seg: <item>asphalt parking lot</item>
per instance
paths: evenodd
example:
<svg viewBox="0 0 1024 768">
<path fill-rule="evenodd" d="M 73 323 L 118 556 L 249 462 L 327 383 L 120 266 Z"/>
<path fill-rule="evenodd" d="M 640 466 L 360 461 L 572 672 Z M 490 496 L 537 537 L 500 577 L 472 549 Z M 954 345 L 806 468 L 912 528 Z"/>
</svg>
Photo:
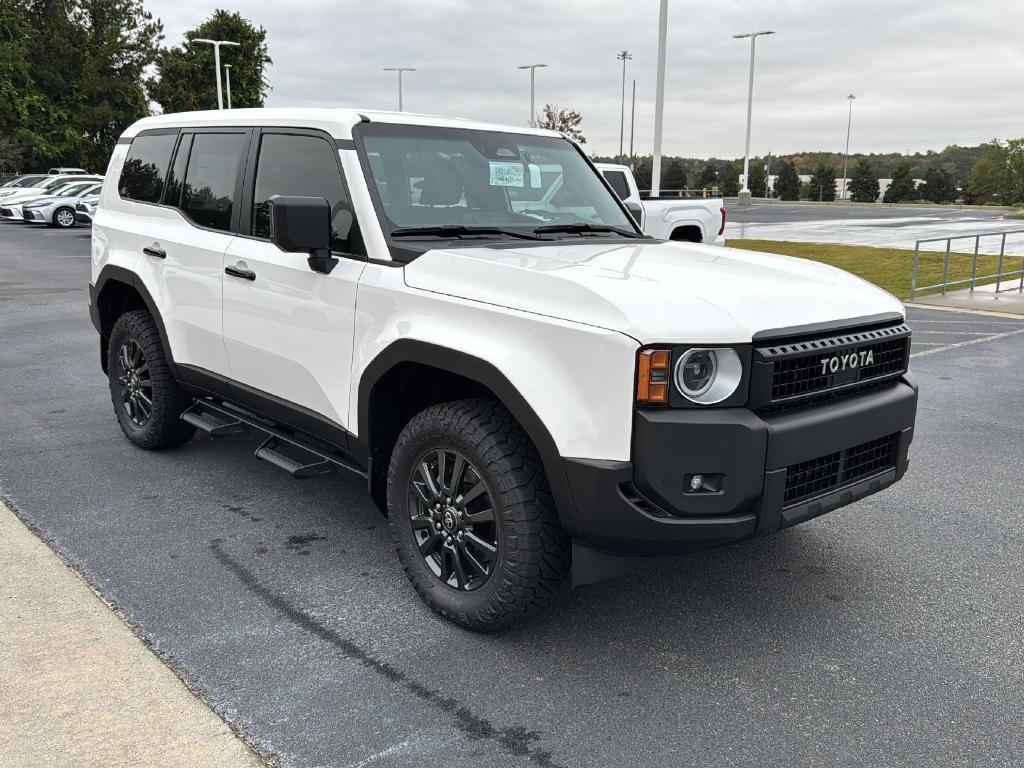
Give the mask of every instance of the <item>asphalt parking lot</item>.
<svg viewBox="0 0 1024 768">
<path fill-rule="evenodd" d="M 255 438 L 196 439 L 180 450 L 147 454 L 123 439 L 113 415 L 88 314 L 89 242 L 87 229 L 64 232 L 0 222 L 0 492 L 13 508 L 125 614 L 149 643 L 229 721 L 282 766 L 823 766 L 1019 765 L 1024 716 L 1024 505 L 1021 501 L 1024 321 L 928 310 L 910 310 L 915 339 L 913 370 L 923 390 L 910 471 L 903 482 L 869 499 L 778 535 L 689 556 L 671 565 L 577 591 L 525 626 L 498 637 L 469 634 L 433 616 L 408 585 L 360 480 L 340 475 L 300 483 L 254 459 Z"/>
</svg>

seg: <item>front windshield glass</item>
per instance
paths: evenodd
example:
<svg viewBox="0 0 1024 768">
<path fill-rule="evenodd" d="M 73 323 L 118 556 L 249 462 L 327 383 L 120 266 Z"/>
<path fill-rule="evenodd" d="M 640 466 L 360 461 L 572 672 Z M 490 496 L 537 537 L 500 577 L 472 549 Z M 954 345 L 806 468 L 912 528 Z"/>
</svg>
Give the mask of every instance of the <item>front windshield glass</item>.
<svg viewBox="0 0 1024 768">
<path fill-rule="evenodd" d="M 13 187 L 29 187 L 36 186 L 40 181 L 45 179 L 47 177 L 38 175 L 36 176 L 28 176 L 17 180 L 9 185 Z"/>
<path fill-rule="evenodd" d="M 375 196 L 385 229 L 391 233 L 409 228 L 462 226 L 470 228 L 496 227 L 529 233 L 540 227 L 562 225 L 613 227 L 635 234 L 635 227 L 606 186 L 570 141 L 561 138 L 477 130 L 368 123 L 357 128 L 359 150 L 367 182 Z"/>
</svg>

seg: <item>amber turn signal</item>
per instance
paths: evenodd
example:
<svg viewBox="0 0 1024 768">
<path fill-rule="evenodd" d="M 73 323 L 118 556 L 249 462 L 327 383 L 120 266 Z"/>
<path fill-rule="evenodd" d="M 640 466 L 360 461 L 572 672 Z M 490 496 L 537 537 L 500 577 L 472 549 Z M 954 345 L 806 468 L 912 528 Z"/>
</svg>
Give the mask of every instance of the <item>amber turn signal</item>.
<svg viewBox="0 0 1024 768">
<path fill-rule="evenodd" d="M 636 404 L 666 404 L 668 400 L 670 353 L 668 349 L 649 349 L 641 351 L 638 357 Z"/>
</svg>

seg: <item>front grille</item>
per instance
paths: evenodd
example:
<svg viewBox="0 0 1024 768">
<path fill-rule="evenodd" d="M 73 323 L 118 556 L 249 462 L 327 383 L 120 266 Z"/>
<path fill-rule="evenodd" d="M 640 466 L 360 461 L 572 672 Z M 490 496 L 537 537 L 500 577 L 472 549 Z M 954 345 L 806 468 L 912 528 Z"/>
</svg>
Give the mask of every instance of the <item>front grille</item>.
<svg viewBox="0 0 1024 768">
<path fill-rule="evenodd" d="M 789 506 L 832 491 L 895 466 L 899 432 L 847 449 L 793 465 L 787 468 L 784 498 L 784 506 Z"/>
<path fill-rule="evenodd" d="M 776 344 L 756 349 L 757 358 L 770 364 L 767 386 L 767 406 L 819 397 L 823 394 L 842 389 L 850 389 L 899 376 L 907 367 L 910 344 L 910 330 L 904 323 L 893 326 L 815 339 Z"/>
</svg>

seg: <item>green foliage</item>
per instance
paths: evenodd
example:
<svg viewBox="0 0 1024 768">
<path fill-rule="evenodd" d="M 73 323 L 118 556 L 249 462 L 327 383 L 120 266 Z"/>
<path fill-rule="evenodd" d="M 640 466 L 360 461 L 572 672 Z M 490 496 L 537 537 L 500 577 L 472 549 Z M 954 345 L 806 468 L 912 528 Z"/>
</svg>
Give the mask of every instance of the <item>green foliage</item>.
<svg viewBox="0 0 1024 768">
<path fill-rule="evenodd" d="M 738 160 L 726 164 L 720 169 L 718 180 L 718 184 L 721 196 L 732 197 L 738 195 L 740 188 L 740 177 L 742 169 L 742 162 Z"/>
<path fill-rule="evenodd" d="M 754 197 L 761 197 L 765 195 L 765 189 L 767 177 L 763 160 L 751 158 L 749 162 L 749 177 L 748 188 Z"/>
<path fill-rule="evenodd" d="M 810 183 L 810 200 L 825 201 L 831 202 L 835 200 L 836 192 L 836 179 L 834 167 L 830 165 L 819 165 L 814 171 Z"/>
<path fill-rule="evenodd" d="M 951 203 L 957 199 L 958 193 L 952 174 L 948 170 L 938 167 L 931 167 L 925 173 L 925 182 L 919 191 L 920 196 L 925 200 L 936 203 Z"/>
<path fill-rule="evenodd" d="M 149 112 L 140 77 L 145 67 L 152 63 L 163 29 L 142 6 L 141 0 L 28 0 L 22 3 L 0 2 L 0 70 L 6 74 L 0 81 L 0 142 L 7 146 L 6 156 L 20 158 L 27 168 L 44 168 L 51 165 L 75 165 L 102 172 L 117 137 L 127 126 Z"/>
<path fill-rule="evenodd" d="M 536 127 L 562 132 L 580 144 L 587 143 L 582 130 L 582 123 L 583 119 L 580 113 L 574 110 L 566 109 L 560 109 L 557 105 L 545 104 L 542 112 L 536 116 Z"/>
<path fill-rule="evenodd" d="M 996 140 L 983 145 L 981 156 L 970 172 L 967 183 L 967 192 L 971 201 L 983 204 L 1015 205 L 1024 202 L 1024 139 L 1015 139 L 1004 143 Z"/>
<path fill-rule="evenodd" d="M 667 160 L 663 165 L 661 184 L 662 190 L 682 190 L 687 188 L 687 174 L 684 166 L 682 162 L 679 158 L 672 158 Z"/>
<path fill-rule="evenodd" d="M 792 163 L 788 161 L 784 161 L 779 165 L 774 190 L 775 195 L 781 200 L 786 201 L 795 201 L 799 199 L 800 193 L 800 181 L 796 170 Z"/>
<path fill-rule="evenodd" d="M 212 45 L 191 42 L 197 38 L 234 41 L 240 43 L 239 47 L 221 47 L 221 65 L 231 64 L 232 107 L 263 107 L 269 85 L 265 73 L 266 65 L 273 63 L 268 54 L 265 28 L 255 27 L 238 13 L 218 9 L 204 23 L 186 32 L 183 46 L 163 49 L 157 57 L 157 74 L 145 82 L 151 96 L 166 113 L 217 108 L 215 61 Z"/>
<path fill-rule="evenodd" d="M 862 203 L 872 203 L 878 200 L 880 192 L 880 188 L 877 175 L 868 161 L 862 158 L 858 161 L 853 170 L 849 185 L 849 193 L 852 201 Z"/>
<path fill-rule="evenodd" d="M 905 162 L 897 168 L 892 177 L 892 181 L 883 198 L 883 202 L 890 203 L 897 203 L 920 199 L 920 195 L 916 189 L 912 174 L 912 167 L 909 162 Z"/>
<path fill-rule="evenodd" d="M 718 174 L 713 164 L 708 163 L 703 165 L 699 172 L 698 183 L 698 187 L 704 189 L 709 189 L 718 184 Z"/>
</svg>

